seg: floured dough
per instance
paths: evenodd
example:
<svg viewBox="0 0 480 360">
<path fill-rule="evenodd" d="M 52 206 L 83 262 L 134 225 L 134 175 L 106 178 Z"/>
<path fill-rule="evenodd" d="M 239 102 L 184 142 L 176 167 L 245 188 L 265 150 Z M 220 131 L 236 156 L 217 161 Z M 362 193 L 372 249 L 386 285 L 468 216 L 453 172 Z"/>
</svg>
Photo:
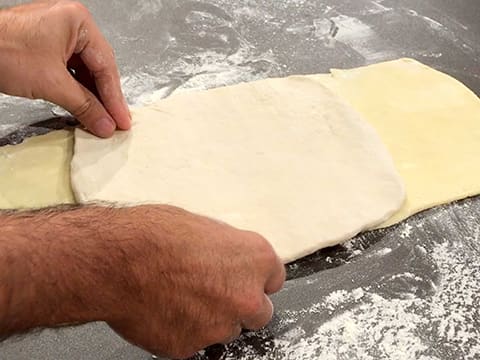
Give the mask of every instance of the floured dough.
<svg viewBox="0 0 480 360">
<path fill-rule="evenodd" d="M 237 227 L 258 232 L 268 239 L 285 262 L 296 259 L 324 247 L 339 243 L 361 231 L 384 221 L 402 206 L 404 198 L 403 186 L 390 157 L 374 129 L 339 98 L 311 78 L 272 79 L 202 92 L 181 94 L 133 112 L 134 125 L 131 133 L 119 132 L 111 139 L 101 140 L 82 130 L 76 130 L 74 156 L 72 162 L 72 185 L 79 202 L 108 201 L 130 204 L 147 203 L 169 204 L 221 220 Z"/>
<path fill-rule="evenodd" d="M 20 145 L 0 147 L 0 209 L 39 208 L 55 205 L 75 203 L 70 184 L 70 162 L 72 157 L 73 139 L 73 133 L 61 130 L 49 134 L 28 139 Z"/>
<path fill-rule="evenodd" d="M 449 76 L 410 59 L 393 61 L 351 70 L 332 70 L 332 76 L 316 76 L 320 83 L 327 86 L 345 99 L 373 125 L 391 153 L 406 187 L 407 199 L 401 210 L 381 226 L 385 227 L 398 222 L 418 212 L 440 204 L 446 203 L 472 196 L 480 193 L 480 99 L 461 83 Z"/>
</svg>

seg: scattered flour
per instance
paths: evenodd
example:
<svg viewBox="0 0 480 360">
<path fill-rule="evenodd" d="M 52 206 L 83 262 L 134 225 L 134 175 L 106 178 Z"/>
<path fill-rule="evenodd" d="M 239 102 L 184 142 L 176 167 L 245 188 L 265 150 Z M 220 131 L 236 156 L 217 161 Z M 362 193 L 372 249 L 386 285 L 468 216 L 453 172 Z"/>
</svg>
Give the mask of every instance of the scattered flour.
<svg viewBox="0 0 480 360">
<path fill-rule="evenodd" d="M 406 238 L 410 236 L 411 234 L 412 227 L 409 223 L 405 223 L 401 232 L 400 235 L 401 238 Z"/>
<path fill-rule="evenodd" d="M 144 0 L 140 1 L 136 1 L 137 3 L 134 7 L 135 11 L 131 11 L 130 21 L 134 22 L 137 21 L 141 20 L 143 16 L 153 13 L 158 13 L 163 8 L 162 1 L 163 0 Z"/>
<path fill-rule="evenodd" d="M 473 251 L 467 247 L 480 241 L 480 230 L 476 218 L 471 216 L 471 234 L 454 241 L 445 241 L 431 248 L 418 243 L 414 246 L 415 252 L 432 260 L 440 279 L 435 285 L 433 293 L 423 298 L 414 296 L 390 299 L 380 294 L 372 287 L 358 287 L 353 290 L 338 289 L 320 299 L 308 308 L 300 310 L 285 310 L 280 314 L 282 326 L 291 327 L 273 340 L 268 333 L 244 334 L 245 340 L 254 337 L 265 343 L 272 351 L 261 354 L 252 346 L 241 346 L 241 359 L 270 359 L 274 357 L 290 359 L 421 359 L 444 359 L 446 354 L 451 354 L 451 358 L 480 359 L 480 259 L 478 247 Z M 212 0 L 211 3 L 227 10 L 234 20 L 225 24 L 235 41 L 224 34 L 219 35 L 218 44 L 235 43 L 234 48 L 200 48 L 183 52 L 176 39 L 172 36 L 168 47 L 169 55 L 165 61 L 133 71 L 122 78 L 122 85 L 129 103 L 136 106 L 146 104 L 179 91 L 205 89 L 268 77 L 282 73 L 285 65 L 278 55 L 284 48 L 259 48 L 243 35 L 241 20 L 253 20 L 259 24 L 269 24 L 276 29 L 266 36 L 278 33 L 277 39 L 287 36 L 296 36 L 301 41 L 317 39 L 328 49 L 342 44 L 354 50 L 368 62 L 382 61 L 401 55 L 385 41 L 375 28 L 364 20 L 362 16 L 381 16 L 405 10 L 386 5 L 386 1 L 379 0 L 371 1 L 357 14 L 345 14 L 333 6 L 302 0 L 268 1 L 256 4 L 252 1 L 230 2 L 223 0 Z M 462 42 L 448 24 L 408 9 L 407 15 L 421 20 L 432 31 L 454 44 L 460 43 L 466 52 L 472 45 Z M 2 114 L 0 138 L 18 126 L 17 115 L 9 111 L 23 100 L 0 95 L 0 110 Z M 139 2 L 138 11 L 131 14 L 131 21 L 139 21 L 150 13 L 160 12 L 165 3 L 159 0 Z M 309 333 L 296 323 L 301 316 L 313 316 L 328 313 L 329 318 Z M 290 22 L 288 14 L 277 16 L 275 12 L 280 7 L 290 10 L 310 7 L 315 16 Z M 416 229 L 422 229 L 424 223 L 418 222 L 413 226 L 407 223 L 398 229 L 398 238 L 410 241 Z M 349 261 L 366 250 L 361 242 L 353 240 L 343 245 L 350 254 Z M 425 280 L 413 270 L 390 277 L 392 281 L 406 279 L 419 282 Z M 213 13 L 199 14 L 185 18 L 190 27 L 206 19 L 210 21 L 217 16 Z M 442 211 L 434 220 L 448 228 L 454 225 L 449 223 L 450 213 Z M 439 51 L 426 51 L 418 54 L 425 57 L 438 58 L 444 55 Z M 33 110 L 45 109 L 45 102 L 35 101 L 27 105 Z M 393 249 L 385 248 L 376 252 L 376 256 L 388 256 Z M 221 359 L 239 359 L 228 351 Z"/>
<path fill-rule="evenodd" d="M 375 1 L 371 1 L 370 6 L 367 5 L 365 10 L 362 14 L 367 14 L 374 15 L 381 14 L 393 11 L 394 10 L 392 7 L 388 7 L 385 5 L 383 0 L 373 0 Z"/>
<path fill-rule="evenodd" d="M 392 249 L 387 247 L 385 248 L 384 248 L 380 250 L 375 253 L 376 256 L 383 256 L 388 254 L 392 252 Z"/>
<path fill-rule="evenodd" d="M 367 63 L 379 62 L 388 59 L 397 57 L 396 52 L 368 25 L 357 18 L 344 15 L 339 15 L 331 18 L 339 28 L 336 40 L 341 42 L 346 45 L 355 50 L 364 57 Z"/>
<path fill-rule="evenodd" d="M 268 332 L 245 336 L 236 347 L 228 347 L 223 359 L 263 359 L 282 358 L 295 360 L 326 359 L 364 360 L 389 359 L 399 360 L 420 359 L 426 360 L 455 359 L 475 360 L 480 358 L 480 276 L 480 249 L 478 242 L 480 235 L 480 224 L 477 218 L 480 211 L 477 204 L 468 200 L 462 204 L 449 205 L 423 218 L 409 221 L 410 227 L 398 226 L 392 236 L 402 243 L 408 242 L 413 251 L 405 254 L 406 258 L 418 257 L 406 270 L 384 279 L 367 285 L 346 290 L 340 288 L 326 294 L 319 289 L 319 298 L 307 307 L 294 310 L 280 310 L 277 316 L 280 320 L 276 326 L 278 334 L 273 339 Z M 429 277 L 436 279 L 429 292 L 421 294 L 414 291 L 408 296 L 397 296 L 380 291 L 386 286 L 394 287 L 399 284 L 405 284 L 408 292 L 419 284 L 433 281 Z M 248 340 L 254 336 L 264 343 L 266 348 L 261 351 Z M 464 237 L 455 220 L 457 216 L 461 216 L 465 229 L 470 235 Z M 393 249 L 387 247 L 384 253 L 387 257 Z M 434 234 L 429 233 L 433 224 L 437 227 Z M 439 239 L 438 234 L 445 234 L 445 240 Z"/>
<path fill-rule="evenodd" d="M 148 72 L 139 72 L 123 77 L 121 81 L 126 96 L 130 103 L 135 106 L 144 105 L 165 97 L 179 90 L 200 90 L 223 86 L 265 78 L 277 65 L 271 52 L 254 55 L 248 45 L 244 44 L 235 54 L 224 54 L 213 51 L 205 51 L 190 55 L 186 55 L 169 64 L 167 72 L 158 66 L 153 66 Z"/>
</svg>

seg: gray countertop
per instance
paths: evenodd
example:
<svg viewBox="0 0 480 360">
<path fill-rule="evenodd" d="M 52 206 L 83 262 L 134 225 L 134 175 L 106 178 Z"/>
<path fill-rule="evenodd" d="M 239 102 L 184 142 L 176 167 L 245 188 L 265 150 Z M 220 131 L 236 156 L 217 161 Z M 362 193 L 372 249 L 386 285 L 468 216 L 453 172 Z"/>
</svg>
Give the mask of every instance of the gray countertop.
<svg viewBox="0 0 480 360">
<path fill-rule="evenodd" d="M 480 3 L 474 0 L 325 0 L 321 1 L 291 0 L 243 1 L 212 0 L 208 1 L 140 0 L 107 2 L 90 0 L 85 1 L 116 50 L 123 77 L 122 82 L 129 102 L 135 105 L 185 89 L 202 89 L 268 77 L 326 72 L 331 68 L 349 68 L 402 57 L 412 57 L 456 77 L 480 95 Z M 289 279 L 281 292 L 273 297 L 276 313 L 272 324 L 261 333 L 246 333 L 236 342 L 228 346 L 214 346 L 197 355 L 201 359 L 480 359 L 480 198 L 473 198 L 424 212 L 388 229 L 362 234 L 343 245 L 321 251 L 288 266 Z M 102 324 L 92 324 L 81 327 L 37 333 L 18 339 L 12 339 L 0 345 L 0 359 L 149 359 L 150 355 L 124 342 Z M 63 123 L 59 109 L 40 101 L 33 102 L 0 96 L 0 144 L 21 142 L 24 137 L 44 132 Z M 0 1 L 2 5 L 21 3 L 13 1 Z"/>
</svg>

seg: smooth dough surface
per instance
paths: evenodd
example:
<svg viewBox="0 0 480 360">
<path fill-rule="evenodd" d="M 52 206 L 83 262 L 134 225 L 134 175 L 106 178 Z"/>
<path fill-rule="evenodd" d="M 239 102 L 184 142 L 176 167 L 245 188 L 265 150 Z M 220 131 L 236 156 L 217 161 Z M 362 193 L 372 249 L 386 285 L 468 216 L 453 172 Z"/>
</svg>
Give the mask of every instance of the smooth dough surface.
<svg viewBox="0 0 480 360">
<path fill-rule="evenodd" d="M 46 135 L 30 138 L 18 145 L 0 147 L 0 209 L 41 208 L 61 204 L 70 204 L 75 202 L 70 184 L 70 166 L 73 150 L 73 132 L 61 130 L 52 132 Z"/>
<path fill-rule="evenodd" d="M 269 240 L 283 261 L 287 262 L 348 239 L 363 230 L 379 224 L 400 208 L 404 199 L 404 189 L 391 158 L 374 129 L 338 97 L 315 80 L 297 77 L 286 79 L 271 79 L 201 92 L 177 95 L 133 112 L 134 125 L 131 133 L 117 133 L 112 139 L 101 140 L 82 130 L 76 130 L 74 154 L 72 162 L 72 184 L 76 197 L 80 202 L 107 201 L 131 204 L 146 203 L 170 204 L 226 222 L 239 228 L 258 232 Z"/>
<path fill-rule="evenodd" d="M 351 70 L 333 70 L 332 74 L 309 76 L 338 93 L 373 125 L 390 151 L 407 190 L 407 199 L 400 211 L 387 221 L 383 226 L 397 222 L 423 209 L 480 193 L 480 168 L 477 163 L 480 156 L 480 100 L 462 84 L 450 77 L 412 60 L 404 59 Z M 0 147 L 0 208 L 33 208 L 72 202 L 73 196 L 68 177 L 70 149 L 72 141 L 68 132 L 62 131 L 29 140 L 20 145 Z"/>
<path fill-rule="evenodd" d="M 407 198 L 401 210 L 379 227 L 384 227 L 397 223 L 414 214 L 434 206 L 480 194 L 480 99 L 460 82 L 449 76 L 411 59 L 400 60 L 349 70 L 332 70 L 332 76 L 313 76 L 347 101 L 375 128 L 392 155 L 396 166 L 406 186 Z"/>
</svg>

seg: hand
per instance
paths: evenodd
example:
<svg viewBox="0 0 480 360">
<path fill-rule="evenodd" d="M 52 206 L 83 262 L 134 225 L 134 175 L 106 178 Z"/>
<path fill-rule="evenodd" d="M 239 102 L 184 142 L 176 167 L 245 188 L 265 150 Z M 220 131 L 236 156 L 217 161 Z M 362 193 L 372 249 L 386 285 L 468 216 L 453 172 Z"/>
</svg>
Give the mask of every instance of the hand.
<svg viewBox="0 0 480 360">
<path fill-rule="evenodd" d="M 84 207 L 68 210 L 53 210 L 0 214 L 0 324 L 0 339 L 37 328 L 105 321 L 125 339 L 155 354 L 179 358 L 191 356 L 197 351 L 215 343 L 227 343 L 239 336 L 242 328 L 254 330 L 261 328 L 271 320 L 273 309 L 268 296 L 281 288 L 285 279 L 285 270 L 269 243 L 258 234 L 239 230 L 225 224 L 169 206 L 141 206 L 129 208 Z"/>
<path fill-rule="evenodd" d="M 112 49 L 100 32 L 87 9 L 78 2 L 65 0 L 53 1 L 44 0 L 0 11 L 0 91 L 7 94 L 35 99 L 44 99 L 60 105 L 71 113 L 91 132 L 102 137 L 110 137 L 117 127 L 126 130 L 130 128 L 130 114 L 120 86 L 119 76 Z M 74 69 L 75 75 L 70 74 L 69 69 Z"/>
<path fill-rule="evenodd" d="M 124 250 L 131 256 L 128 266 L 136 275 L 131 279 L 137 283 L 139 289 L 119 299 L 125 306 L 115 319 L 109 321 L 110 326 L 127 340 L 144 348 L 155 354 L 182 358 L 192 356 L 195 352 L 215 343 L 228 343 L 240 335 L 242 328 L 256 330 L 265 326 L 271 319 L 273 311 L 272 303 L 266 295 L 279 291 L 285 279 L 285 269 L 267 241 L 257 234 L 235 229 L 228 225 L 178 209 L 169 207 L 144 207 L 129 210 L 127 222 L 135 225 L 137 232 Z M 129 251 L 130 246 L 136 250 Z"/>
</svg>

